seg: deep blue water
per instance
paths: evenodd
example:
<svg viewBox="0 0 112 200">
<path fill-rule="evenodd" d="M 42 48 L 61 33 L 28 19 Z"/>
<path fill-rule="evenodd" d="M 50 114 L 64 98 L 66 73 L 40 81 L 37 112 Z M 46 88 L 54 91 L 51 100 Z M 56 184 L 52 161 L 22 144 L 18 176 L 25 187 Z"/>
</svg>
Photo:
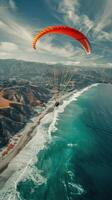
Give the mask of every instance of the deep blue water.
<svg viewBox="0 0 112 200">
<path fill-rule="evenodd" d="M 38 160 L 34 165 L 39 171 L 42 177 L 46 178 L 46 182 L 38 184 L 29 178 L 22 181 L 18 183 L 17 189 L 20 195 L 20 199 L 25 200 L 93 200 L 112 200 L 112 86 L 110 85 L 103 84 L 92 88 L 86 92 L 81 95 L 78 100 L 73 102 L 68 105 L 63 113 L 59 114 L 59 118 L 57 126 L 57 130 L 52 135 L 52 140 L 45 149 L 41 150 L 37 156 Z"/>
</svg>

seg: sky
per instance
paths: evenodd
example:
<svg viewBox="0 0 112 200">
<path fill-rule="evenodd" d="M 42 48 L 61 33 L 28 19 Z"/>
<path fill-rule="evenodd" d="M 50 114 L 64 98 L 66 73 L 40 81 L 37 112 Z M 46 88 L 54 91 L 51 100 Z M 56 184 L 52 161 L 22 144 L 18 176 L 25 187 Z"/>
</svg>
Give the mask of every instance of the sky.
<svg viewBox="0 0 112 200">
<path fill-rule="evenodd" d="M 66 65 L 77 65 L 81 66 L 85 65 L 90 67 L 99 66 L 112 67 L 112 51 L 111 53 L 112 45 L 112 0 L 0 0 L 0 59 L 16 59 L 30 61 L 34 61 L 44 63 L 56 64 L 60 63 Z M 52 25 L 65 25 L 73 27 L 83 32 L 88 38 L 91 44 L 92 50 L 91 55 L 86 55 L 84 51 L 78 42 L 66 36 L 50 34 L 40 39 L 37 45 L 37 50 L 32 49 L 32 41 L 35 35 L 44 28 Z"/>
</svg>

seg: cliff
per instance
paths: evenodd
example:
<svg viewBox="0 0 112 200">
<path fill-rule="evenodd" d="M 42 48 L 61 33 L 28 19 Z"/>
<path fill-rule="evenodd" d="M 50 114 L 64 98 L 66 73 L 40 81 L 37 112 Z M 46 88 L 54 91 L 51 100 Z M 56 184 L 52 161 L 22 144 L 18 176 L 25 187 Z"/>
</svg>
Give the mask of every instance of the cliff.
<svg viewBox="0 0 112 200">
<path fill-rule="evenodd" d="M 34 108 L 37 106 L 45 106 L 45 104 L 48 100 L 49 98 L 48 91 L 43 88 L 39 88 L 38 86 L 32 84 L 27 81 L 2 81 L 0 87 L 0 148 L 7 144 L 12 136 L 16 134 L 19 130 L 23 128 L 27 122 L 35 112 L 34 113 Z"/>
</svg>

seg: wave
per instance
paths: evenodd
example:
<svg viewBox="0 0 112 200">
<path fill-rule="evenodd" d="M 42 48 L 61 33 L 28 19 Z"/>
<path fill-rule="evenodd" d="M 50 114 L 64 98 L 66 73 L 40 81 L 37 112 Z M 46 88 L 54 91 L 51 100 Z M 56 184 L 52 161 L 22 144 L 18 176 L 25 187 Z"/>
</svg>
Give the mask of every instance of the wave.
<svg viewBox="0 0 112 200">
<path fill-rule="evenodd" d="M 57 129 L 57 123 L 59 118 L 59 114 L 64 112 L 65 109 L 67 105 L 68 105 L 73 101 L 77 101 L 78 97 L 91 88 L 96 86 L 99 84 L 94 84 L 92 85 L 87 87 L 79 91 L 75 91 L 75 94 L 73 91 L 72 95 L 65 100 L 63 100 L 63 103 L 57 108 L 55 108 L 53 112 L 49 113 L 42 119 L 40 124 L 35 131 L 36 131 L 36 133 L 32 139 L 29 142 L 23 149 L 10 163 L 6 171 L 4 171 L 3 175 L 4 179 L 7 178 L 10 173 L 12 173 L 12 175 L 7 181 L 4 186 L 0 191 L 0 200 L 12 200 L 21 199 L 18 192 L 17 191 L 17 184 L 22 180 L 28 179 L 28 178 L 33 180 L 37 185 L 42 184 L 46 182 L 46 178 L 41 176 L 41 174 L 39 170 L 33 166 L 33 163 L 37 162 L 38 158 L 37 154 L 38 154 L 40 150 L 46 148 L 46 144 L 51 141 L 52 137 L 52 132 L 55 132 Z M 76 185 L 73 187 L 76 187 L 79 193 L 83 190 L 80 186 Z M 71 144 L 67 146 L 75 146 Z M 33 154 L 33 159 L 32 157 Z"/>
<path fill-rule="evenodd" d="M 66 194 L 68 198 L 66 199 L 73 199 L 77 196 L 79 196 L 86 193 L 86 192 L 80 184 L 76 183 L 75 177 L 72 171 L 67 171 L 68 181 L 67 183 L 64 179 L 62 182 L 64 186 L 66 193 Z"/>
<path fill-rule="evenodd" d="M 77 147 L 77 144 L 70 143 L 68 144 L 67 145 L 67 146 L 72 148 L 73 147 Z"/>
<path fill-rule="evenodd" d="M 64 112 L 65 109 L 71 102 L 76 101 L 77 101 L 78 97 L 82 95 L 82 94 L 90 89 L 90 88 L 98 86 L 98 83 L 94 84 L 93 84 L 79 91 L 73 91 L 73 92 L 70 97 L 66 100 L 63 100 L 63 104 L 58 107 L 55 108 L 52 114 L 52 121 L 49 127 L 48 132 L 50 138 L 51 138 L 51 134 L 57 130 L 57 127 L 56 127 L 58 119 L 59 119 L 59 114 Z"/>
<path fill-rule="evenodd" d="M 10 163 L 8 167 L 2 174 L 3 178 L 4 176 L 4 181 L 12 172 L 12 174 L 5 184 L 3 188 L 0 191 L 0 200 L 9 200 L 7 199 L 15 200 L 19 198 L 20 199 L 19 195 L 16 190 L 18 182 L 19 182 L 24 179 L 29 178 L 35 179 L 35 182 L 42 183 L 46 181 L 44 178 L 45 177 L 40 176 L 40 172 L 37 171 L 37 169 L 32 168 L 33 162 L 34 164 L 37 160 L 37 156 L 38 152 L 46 147 L 46 143 L 48 140 L 48 135 L 46 129 L 46 125 L 48 125 L 51 121 L 50 117 L 48 115 L 50 114 L 48 114 L 41 120 L 41 124 L 39 125 L 35 131 L 36 131 L 36 133 L 32 139 L 29 142 L 23 149 Z M 33 158 L 32 156 L 33 154 Z"/>
</svg>

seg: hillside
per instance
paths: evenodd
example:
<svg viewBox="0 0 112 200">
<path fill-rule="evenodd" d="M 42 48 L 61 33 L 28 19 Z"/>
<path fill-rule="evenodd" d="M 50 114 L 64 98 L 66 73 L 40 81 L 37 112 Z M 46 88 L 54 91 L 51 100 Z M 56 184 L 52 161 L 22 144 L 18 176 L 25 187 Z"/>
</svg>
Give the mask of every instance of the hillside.
<svg viewBox="0 0 112 200">
<path fill-rule="evenodd" d="M 27 122 L 35 112 L 34 111 L 37 106 L 43 107 L 50 97 L 47 90 L 40 88 L 28 82 L 18 81 L 20 82 L 14 81 L 7 81 L 7 85 L 6 82 L 2 82 L 1 86 L 0 87 L 0 147 L 4 146 L 5 145 L 9 142 L 9 139 L 21 129 L 24 127 Z"/>
<path fill-rule="evenodd" d="M 63 90 L 59 85 L 65 84 L 68 80 L 69 76 L 72 76 L 71 81 L 69 87 L 69 91 L 76 89 L 80 89 L 94 83 L 112 83 L 112 68 L 96 68 L 98 67 L 93 68 L 84 66 L 85 67 L 74 66 L 52 65 L 38 63 L 30 62 L 15 60 L 5 60 L 0 60 L 0 148 L 7 144 L 10 138 L 25 126 L 28 121 L 35 112 L 34 111 L 36 106 L 44 106 L 48 99 L 52 97 L 53 93 L 53 89 L 55 88 L 55 83 L 57 80 L 58 88 L 63 91 Z M 56 75 L 56 80 L 54 80 L 54 73 L 58 73 Z M 66 78 L 66 74 L 70 75 Z M 60 82 L 63 78 L 63 83 Z"/>
</svg>

